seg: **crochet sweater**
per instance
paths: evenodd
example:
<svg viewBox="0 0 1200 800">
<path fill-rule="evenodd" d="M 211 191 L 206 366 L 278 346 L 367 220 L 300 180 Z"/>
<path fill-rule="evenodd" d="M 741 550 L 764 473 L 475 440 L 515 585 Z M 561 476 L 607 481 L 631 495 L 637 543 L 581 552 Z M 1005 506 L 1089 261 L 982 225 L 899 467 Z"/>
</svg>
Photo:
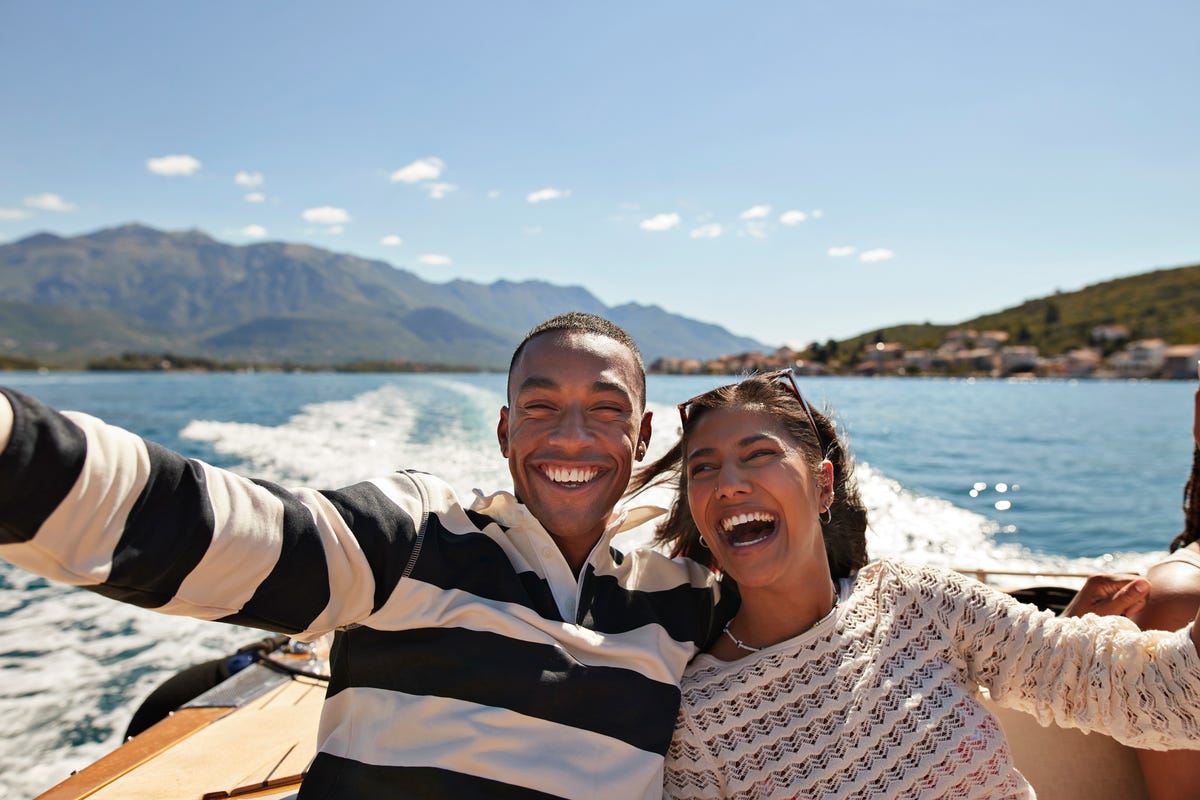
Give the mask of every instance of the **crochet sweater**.
<svg viewBox="0 0 1200 800">
<path fill-rule="evenodd" d="M 1148 749 L 1200 747 L 1200 661 L 1186 629 L 1175 633 L 1141 632 L 1123 617 L 1057 618 L 977 582 L 944 570 L 884 560 L 865 567 L 833 613 L 805 633 L 729 663 L 705 654 L 693 660 L 683 680 L 683 705 L 666 764 L 666 796 L 676 798 L 1032 798 L 1033 790 L 1013 766 L 1000 724 L 976 699 L 975 686 L 987 686 L 996 702 L 1031 713 L 1042 723 L 1107 732 L 1124 743 Z"/>
</svg>

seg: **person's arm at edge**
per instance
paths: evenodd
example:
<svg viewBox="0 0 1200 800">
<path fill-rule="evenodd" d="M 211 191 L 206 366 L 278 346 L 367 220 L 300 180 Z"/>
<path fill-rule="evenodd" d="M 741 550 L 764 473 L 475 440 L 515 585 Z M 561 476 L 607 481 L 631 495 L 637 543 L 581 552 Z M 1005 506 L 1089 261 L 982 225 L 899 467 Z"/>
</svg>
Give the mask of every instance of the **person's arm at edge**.
<svg viewBox="0 0 1200 800">
<path fill-rule="evenodd" d="M 3 453 L 6 448 L 10 438 L 13 422 L 13 413 L 11 405 L 7 397 L 0 393 L 0 453 Z"/>
<path fill-rule="evenodd" d="M 1145 578 L 1131 573 L 1114 573 L 1090 575 L 1081 588 L 1061 615 L 1065 617 L 1077 617 L 1087 613 L 1092 613 L 1102 616 L 1125 616 L 1131 618 L 1145 606 L 1147 596 L 1151 590 L 1151 582 Z"/>
<path fill-rule="evenodd" d="M 1194 396 L 1194 409 L 1193 432 L 1194 442 L 1197 447 L 1200 447 L 1200 388 L 1198 388 Z"/>
<path fill-rule="evenodd" d="M 391 487 L 385 500 L 369 481 L 332 492 L 284 489 L 268 482 L 249 479 L 182 456 L 88 415 L 57 411 L 35 399 L 3 387 L 0 392 L 0 496 L 7 499 L 4 513 L 19 512 L 12 520 L 0 514 L 4 559 L 35 574 L 108 594 L 113 598 L 162 611 L 253 626 L 294 635 L 321 632 L 356 621 L 373 610 L 376 573 L 390 574 L 386 565 L 372 564 L 371 555 L 404 559 L 403 548 L 381 546 L 374 528 L 396 530 L 414 514 L 394 504 L 406 501 Z M 112 569 L 96 570 L 93 565 L 117 564 L 114 547 L 127 547 L 132 526 L 141 539 L 134 558 L 120 559 L 125 574 L 114 578 Z M 345 515 L 379 518 L 368 527 L 369 543 L 349 528 Z M 74 470 L 89 471 L 91 450 L 100 453 L 98 471 L 81 481 Z M 214 512 L 212 490 L 221 493 L 222 514 Z M 25 490 L 40 492 L 31 514 Z M 222 542 L 215 559 L 205 559 L 213 541 Z M 202 564 L 207 566 L 198 585 L 191 574 Z M 190 581 L 186 598 L 177 594 L 184 581 Z M 31 463 L 40 469 L 41 478 L 28 473 Z M 222 532 L 218 538 L 212 528 L 219 518 Z M 156 533 L 159 529 L 173 532 L 167 539 Z M 336 585 L 337 604 L 328 602 Z M 295 593 L 294 586 L 305 586 L 302 596 Z M 354 497 L 368 495 L 365 505 Z"/>
</svg>

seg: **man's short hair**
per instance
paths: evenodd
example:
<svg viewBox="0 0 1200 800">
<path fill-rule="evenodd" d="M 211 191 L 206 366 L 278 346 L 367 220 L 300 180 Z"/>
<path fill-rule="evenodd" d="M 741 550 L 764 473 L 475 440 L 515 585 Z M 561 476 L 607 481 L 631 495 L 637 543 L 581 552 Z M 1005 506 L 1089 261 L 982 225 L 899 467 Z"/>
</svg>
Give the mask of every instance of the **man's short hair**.
<svg viewBox="0 0 1200 800">
<path fill-rule="evenodd" d="M 625 330 L 609 320 L 591 313 L 574 311 L 558 315 L 539 324 L 529 331 L 515 350 L 511 359 L 508 372 L 509 379 L 519 359 L 529 341 L 542 334 L 558 332 L 578 332 L 595 334 L 613 340 L 626 347 L 634 356 L 638 371 L 640 399 L 645 403 L 646 393 L 644 361 L 637 345 Z"/>
</svg>

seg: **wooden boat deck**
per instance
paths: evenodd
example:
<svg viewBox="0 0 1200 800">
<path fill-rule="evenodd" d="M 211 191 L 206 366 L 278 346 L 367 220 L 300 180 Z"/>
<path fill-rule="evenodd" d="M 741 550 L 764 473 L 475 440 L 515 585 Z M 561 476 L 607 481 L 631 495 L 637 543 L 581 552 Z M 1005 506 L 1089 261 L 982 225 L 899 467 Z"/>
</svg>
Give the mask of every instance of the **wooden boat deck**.
<svg viewBox="0 0 1200 800">
<path fill-rule="evenodd" d="M 312 679 L 293 678 L 238 707 L 185 707 L 37 798 L 43 800 L 214 800 L 218 798 L 292 797 L 315 754 L 316 734 L 326 684 Z"/>
</svg>

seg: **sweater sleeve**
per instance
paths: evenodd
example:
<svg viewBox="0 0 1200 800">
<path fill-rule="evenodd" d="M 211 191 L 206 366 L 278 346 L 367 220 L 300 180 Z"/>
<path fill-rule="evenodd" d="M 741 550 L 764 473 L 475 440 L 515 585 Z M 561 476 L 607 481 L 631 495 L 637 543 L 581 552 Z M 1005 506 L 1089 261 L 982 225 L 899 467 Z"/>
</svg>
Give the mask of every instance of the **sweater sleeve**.
<svg viewBox="0 0 1200 800">
<path fill-rule="evenodd" d="M 12 407 L 10 439 L 0 455 L 0 558 L 46 577 L 161 612 L 238 623 L 308 638 L 362 620 L 382 603 L 412 554 L 423 507 L 423 493 L 414 480 L 403 473 L 334 491 L 288 490 L 265 481 L 251 480 L 180 455 L 87 415 L 58 412 L 29 397 L 0 389 Z"/>
<path fill-rule="evenodd" d="M 1041 723 L 1106 733 L 1125 744 L 1144 749 L 1200 748 L 1200 661 L 1187 628 L 1174 632 L 1140 631 L 1127 618 L 1088 616 L 1064 619 L 1019 602 L 1004 593 L 952 572 L 939 576 L 945 587 L 938 602 L 944 609 L 973 681 L 986 686 L 997 703 L 1032 714 Z"/>
<path fill-rule="evenodd" d="M 673 800 L 718 800 L 726 795 L 726 788 L 720 765 L 715 760 L 711 752 L 697 732 L 685 705 L 680 712 L 671 744 L 666 757 L 664 785 L 664 797 Z"/>
</svg>

